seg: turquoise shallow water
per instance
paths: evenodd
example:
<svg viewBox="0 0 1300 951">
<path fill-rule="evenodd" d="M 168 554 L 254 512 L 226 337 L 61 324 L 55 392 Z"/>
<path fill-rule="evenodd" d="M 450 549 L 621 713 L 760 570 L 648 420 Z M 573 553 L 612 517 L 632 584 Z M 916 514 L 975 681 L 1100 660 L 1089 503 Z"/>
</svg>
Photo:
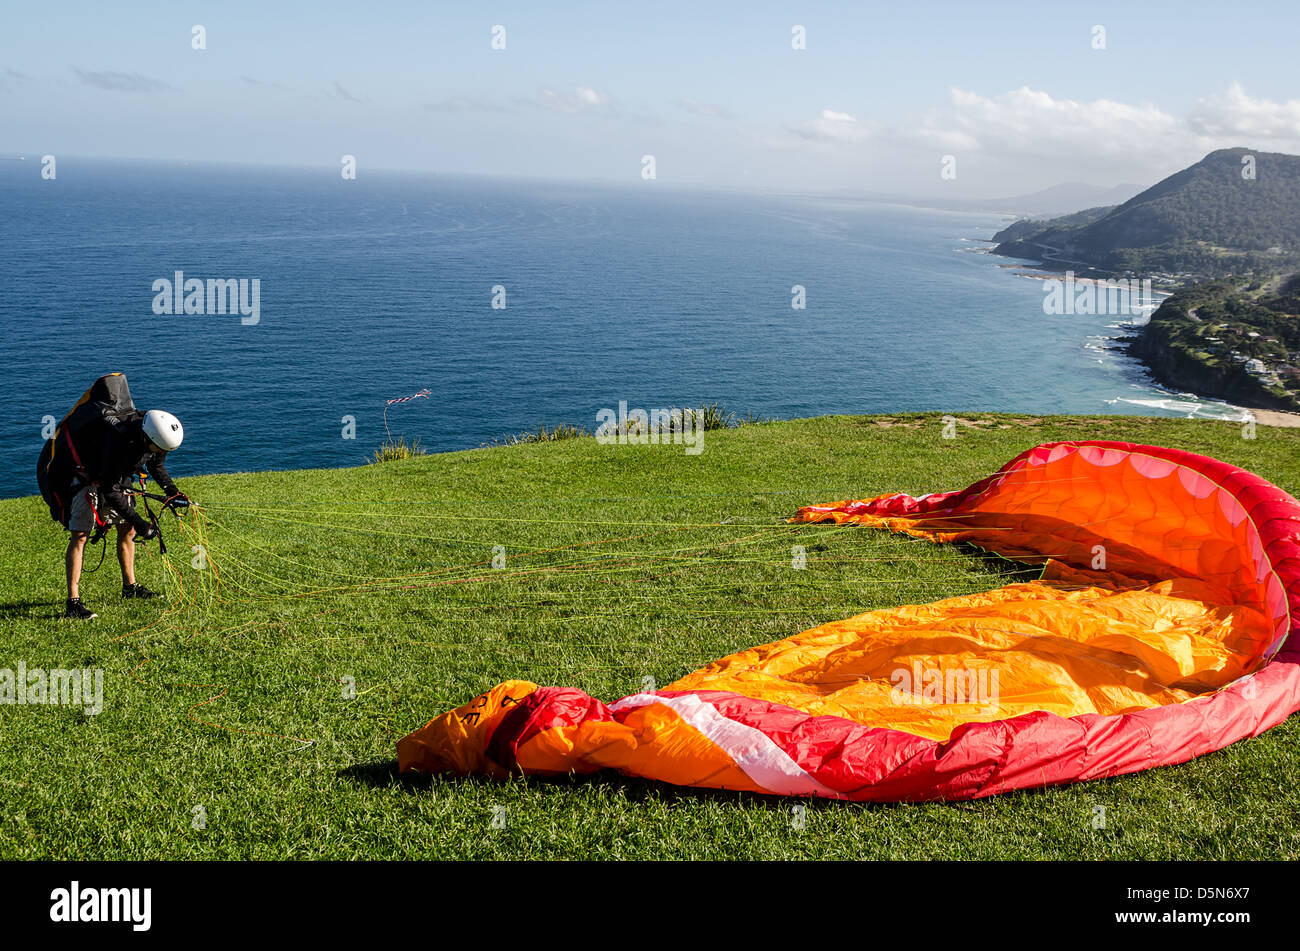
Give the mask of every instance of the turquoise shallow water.
<svg viewBox="0 0 1300 951">
<path fill-rule="evenodd" d="M 719 401 L 738 412 L 778 416 L 922 410 L 1224 415 L 1227 408 L 1174 399 L 1152 387 L 1136 364 L 1106 347 L 1126 317 L 1043 315 L 1041 282 L 1014 277 L 995 256 L 970 252 L 1004 223 L 1002 218 L 825 199 L 725 195 L 660 188 L 657 182 L 617 188 L 372 173 L 344 182 L 335 170 L 254 169 L 81 162 L 60 158 L 57 180 L 42 182 L 36 162 L 0 162 L 0 322 L 8 386 L 0 387 L 0 410 L 8 421 L 0 451 L 0 496 L 32 494 L 43 416 L 61 416 L 98 374 L 126 371 L 138 404 L 171 410 L 185 422 L 187 437 L 174 473 L 356 465 L 383 439 L 384 400 L 428 388 L 432 396 L 390 408 L 389 426 L 435 451 L 469 448 L 543 422 L 593 426 L 605 406 L 657 407 Z M 178 271 L 202 279 L 259 279 L 260 321 L 246 326 L 236 314 L 155 315 L 153 283 Z M 790 307 L 795 283 L 807 288 L 807 309 Z M 493 286 L 504 285 L 506 309 L 492 309 Z M 356 419 L 356 439 L 342 439 L 346 415 Z"/>
</svg>

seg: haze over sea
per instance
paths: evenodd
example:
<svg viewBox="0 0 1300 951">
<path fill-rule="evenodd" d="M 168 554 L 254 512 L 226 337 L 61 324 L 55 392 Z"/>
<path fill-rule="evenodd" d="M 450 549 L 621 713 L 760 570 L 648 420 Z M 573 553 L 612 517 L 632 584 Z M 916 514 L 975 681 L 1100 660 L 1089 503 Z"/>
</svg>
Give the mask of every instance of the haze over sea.
<svg viewBox="0 0 1300 951">
<path fill-rule="evenodd" d="M 336 170 L 120 163 L 59 158 L 55 181 L 41 180 L 39 157 L 0 162 L 0 311 L 6 384 L 0 391 L 6 433 L 0 452 L 0 496 L 32 495 L 44 416 L 62 417 L 97 375 L 123 370 L 139 407 L 168 409 L 186 424 L 185 444 L 171 464 L 173 474 L 356 465 L 384 440 L 384 401 L 428 388 L 433 396 L 391 407 L 389 427 L 435 452 L 471 448 L 544 422 L 594 427 L 601 408 L 691 406 L 718 400 L 734 412 L 778 417 L 929 410 L 949 412 L 1232 414 L 1227 406 L 1174 398 L 1152 386 L 1137 363 L 1105 346 L 1128 317 L 1044 315 L 1042 284 L 1011 275 L 1003 258 L 974 253 L 1007 219 L 848 200 L 697 192 L 655 181 L 613 186 L 458 178 L 361 171 L 351 182 Z M 237 315 L 155 315 L 153 283 L 180 270 L 187 278 L 260 279 L 260 321 L 246 326 Z M 506 287 L 506 310 L 491 308 L 494 284 Z M 796 283 L 807 288 L 807 309 L 790 306 Z M 356 417 L 356 439 L 342 439 L 344 416 Z"/>
</svg>

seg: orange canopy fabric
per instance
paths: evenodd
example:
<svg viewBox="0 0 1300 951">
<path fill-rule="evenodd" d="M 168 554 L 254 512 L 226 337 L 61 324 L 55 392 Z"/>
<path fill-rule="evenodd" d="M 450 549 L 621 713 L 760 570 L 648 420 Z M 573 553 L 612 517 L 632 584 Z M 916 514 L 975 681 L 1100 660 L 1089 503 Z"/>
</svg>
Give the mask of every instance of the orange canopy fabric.
<svg viewBox="0 0 1300 951">
<path fill-rule="evenodd" d="M 726 657 L 669 685 L 667 690 L 722 690 L 760 696 L 810 714 L 839 716 L 871 726 L 886 726 L 943 742 L 963 723 L 1001 720 L 1042 709 L 1066 718 L 1088 713 L 1108 715 L 1188 700 L 1239 679 L 1268 625 L 1258 610 L 1215 602 L 1212 587 L 1187 578 L 1123 590 L 1091 582 L 1050 562 L 1051 574 L 1064 581 L 1036 581 L 922 605 L 878 611 L 823 625 L 790 638 Z"/>
</svg>

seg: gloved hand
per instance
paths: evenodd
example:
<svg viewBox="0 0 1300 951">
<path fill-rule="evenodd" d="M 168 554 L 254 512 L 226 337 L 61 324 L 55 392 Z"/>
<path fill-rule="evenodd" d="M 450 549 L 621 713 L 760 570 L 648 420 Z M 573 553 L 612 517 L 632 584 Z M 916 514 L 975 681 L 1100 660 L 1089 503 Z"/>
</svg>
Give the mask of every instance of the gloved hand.
<svg viewBox="0 0 1300 951">
<path fill-rule="evenodd" d="M 135 537 L 137 541 L 147 541 L 159 537 L 160 533 L 156 527 L 150 524 L 146 524 L 143 529 L 137 528 Z"/>
<path fill-rule="evenodd" d="M 190 501 L 184 493 L 178 491 L 167 499 L 167 504 L 179 513 L 186 511 L 190 505 Z"/>
</svg>

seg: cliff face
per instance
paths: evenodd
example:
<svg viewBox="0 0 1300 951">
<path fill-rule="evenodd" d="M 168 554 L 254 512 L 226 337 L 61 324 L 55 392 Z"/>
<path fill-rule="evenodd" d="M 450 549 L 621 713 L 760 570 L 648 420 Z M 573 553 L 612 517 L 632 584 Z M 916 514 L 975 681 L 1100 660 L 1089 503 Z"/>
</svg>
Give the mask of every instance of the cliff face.
<svg viewBox="0 0 1300 951">
<path fill-rule="evenodd" d="M 1214 399 L 1220 399 L 1245 407 L 1291 411 L 1300 410 L 1300 406 L 1294 399 L 1279 397 L 1268 390 L 1239 363 L 1222 363 L 1203 359 L 1192 350 L 1175 339 L 1167 322 L 1159 319 L 1159 311 L 1143 329 L 1139 337 L 1129 345 L 1130 353 L 1142 360 L 1158 383 L 1168 388 Z"/>
</svg>

